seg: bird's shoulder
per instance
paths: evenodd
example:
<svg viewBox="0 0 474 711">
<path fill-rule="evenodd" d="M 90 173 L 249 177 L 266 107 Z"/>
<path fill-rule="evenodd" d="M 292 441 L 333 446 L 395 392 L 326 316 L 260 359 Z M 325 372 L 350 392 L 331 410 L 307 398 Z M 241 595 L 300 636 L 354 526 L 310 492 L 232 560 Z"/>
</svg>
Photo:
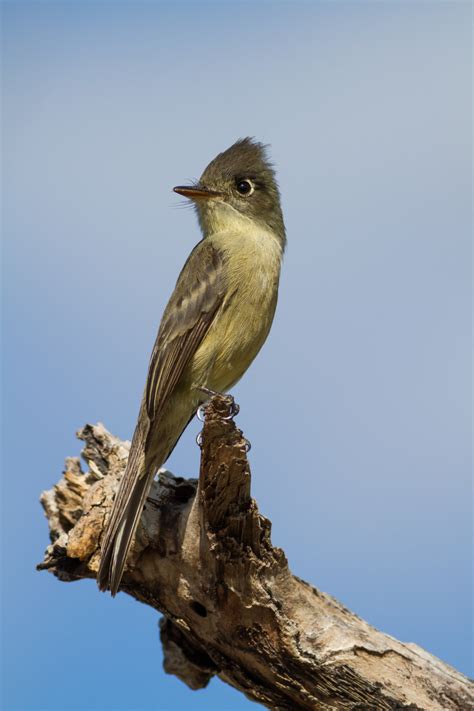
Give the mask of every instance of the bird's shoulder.
<svg viewBox="0 0 474 711">
<path fill-rule="evenodd" d="M 156 417 L 178 381 L 184 369 L 201 342 L 224 298 L 225 288 L 223 281 L 223 254 L 211 241 L 202 240 L 192 251 L 179 275 L 175 288 L 164 313 L 151 356 L 145 394 L 146 409 L 150 420 Z"/>
<path fill-rule="evenodd" d="M 178 277 L 174 290 L 164 311 L 159 331 L 159 340 L 168 340 L 182 334 L 193 327 L 200 315 L 213 311 L 216 305 L 221 299 L 225 291 L 224 274 L 223 266 L 225 259 L 224 251 L 208 239 L 203 239 L 194 247 L 186 261 Z"/>
</svg>

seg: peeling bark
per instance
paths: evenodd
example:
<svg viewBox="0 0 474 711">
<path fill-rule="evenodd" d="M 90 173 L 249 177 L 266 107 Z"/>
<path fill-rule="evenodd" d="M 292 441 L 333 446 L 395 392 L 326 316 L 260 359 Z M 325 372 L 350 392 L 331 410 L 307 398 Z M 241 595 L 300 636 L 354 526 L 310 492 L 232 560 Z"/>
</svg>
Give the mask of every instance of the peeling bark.
<svg viewBox="0 0 474 711">
<path fill-rule="evenodd" d="M 284 552 L 270 543 L 271 522 L 261 515 L 250 493 L 250 473 L 246 452 L 246 441 L 232 419 L 226 419 L 231 398 L 216 395 L 208 408 L 202 434 L 200 480 L 179 478 L 164 470 L 152 487 L 120 589 L 164 614 L 161 627 L 165 671 L 177 676 L 192 689 L 201 689 L 214 674 L 244 693 L 247 697 L 272 709 L 317 709 L 323 711 L 338 709 L 424 709 L 428 711 L 474 708 L 474 684 L 460 673 L 414 644 L 405 644 L 374 629 L 333 598 L 291 574 Z M 86 425 L 77 435 L 86 443 L 82 454 L 90 470 L 83 474 L 78 458 L 68 458 L 62 480 L 40 498 L 50 526 L 51 543 L 38 569 L 47 569 L 64 582 L 95 577 L 99 564 L 101 536 L 127 459 L 129 444 L 114 437 L 101 425 Z"/>
</svg>

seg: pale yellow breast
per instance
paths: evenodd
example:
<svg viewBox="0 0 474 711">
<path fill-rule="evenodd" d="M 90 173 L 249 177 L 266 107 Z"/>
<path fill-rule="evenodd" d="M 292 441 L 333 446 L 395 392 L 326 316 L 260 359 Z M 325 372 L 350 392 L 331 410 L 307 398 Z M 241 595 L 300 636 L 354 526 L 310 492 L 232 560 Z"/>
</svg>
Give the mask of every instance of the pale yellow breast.
<svg viewBox="0 0 474 711">
<path fill-rule="evenodd" d="M 281 247 L 272 234 L 251 229 L 237 233 L 222 233 L 210 237 L 225 254 L 226 270 L 227 296 L 212 325 L 193 359 L 191 366 L 193 382 L 205 378 L 205 386 L 220 392 L 226 391 L 236 383 L 247 369 L 266 340 L 273 320 L 277 299 L 281 260 Z"/>
</svg>

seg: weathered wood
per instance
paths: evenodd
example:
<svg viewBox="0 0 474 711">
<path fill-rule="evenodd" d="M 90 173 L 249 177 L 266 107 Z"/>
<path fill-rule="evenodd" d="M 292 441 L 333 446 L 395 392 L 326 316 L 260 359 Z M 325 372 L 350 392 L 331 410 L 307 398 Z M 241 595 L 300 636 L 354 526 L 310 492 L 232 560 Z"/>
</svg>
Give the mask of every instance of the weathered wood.
<svg viewBox="0 0 474 711">
<path fill-rule="evenodd" d="M 329 596 L 291 574 L 284 552 L 270 544 L 271 523 L 260 514 L 250 494 L 250 472 L 246 453 L 248 445 L 232 419 L 227 419 L 231 399 L 216 395 L 208 409 L 201 439 L 202 454 L 199 480 L 177 477 L 163 471 L 151 490 L 120 589 L 164 613 L 160 631 L 165 655 L 164 668 L 194 689 L 203 688 L 214 674 L 271 709 L 424 709 L 428 711 L 474 708 L 474 684 L 460 673 L 414 644 L 404 644 L 378 631 Z M 77 434 L 85 443 L 83 454 L 90 472 L 83 474 L 78 459 L 68 458 L 62 480 L 40 498 L 50 525 L 51 543 L 39 568 L 48 570 L 64 581 L 95 577 L 98 568 L 100 539 L 127 458 L 129 445 L 112 436 L 102 425 L 86 426 Z"/>
</svg>

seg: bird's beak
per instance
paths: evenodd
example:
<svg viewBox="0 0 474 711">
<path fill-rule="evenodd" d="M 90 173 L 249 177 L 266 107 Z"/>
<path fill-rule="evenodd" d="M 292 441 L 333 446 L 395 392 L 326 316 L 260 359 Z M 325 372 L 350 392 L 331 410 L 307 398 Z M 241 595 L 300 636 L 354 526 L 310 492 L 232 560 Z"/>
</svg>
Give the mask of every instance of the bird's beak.
<svg viewBox="0 0 474 711">
<path fill-rule="evenodd" d="M 177 186 L 173 188 L 173 191 L 188 198 L 192 200 L 219 198 L 223 197 L 223 193 L 218 191 L 211 190 L 203 187 L 181 186 Z"/>
</svg>

